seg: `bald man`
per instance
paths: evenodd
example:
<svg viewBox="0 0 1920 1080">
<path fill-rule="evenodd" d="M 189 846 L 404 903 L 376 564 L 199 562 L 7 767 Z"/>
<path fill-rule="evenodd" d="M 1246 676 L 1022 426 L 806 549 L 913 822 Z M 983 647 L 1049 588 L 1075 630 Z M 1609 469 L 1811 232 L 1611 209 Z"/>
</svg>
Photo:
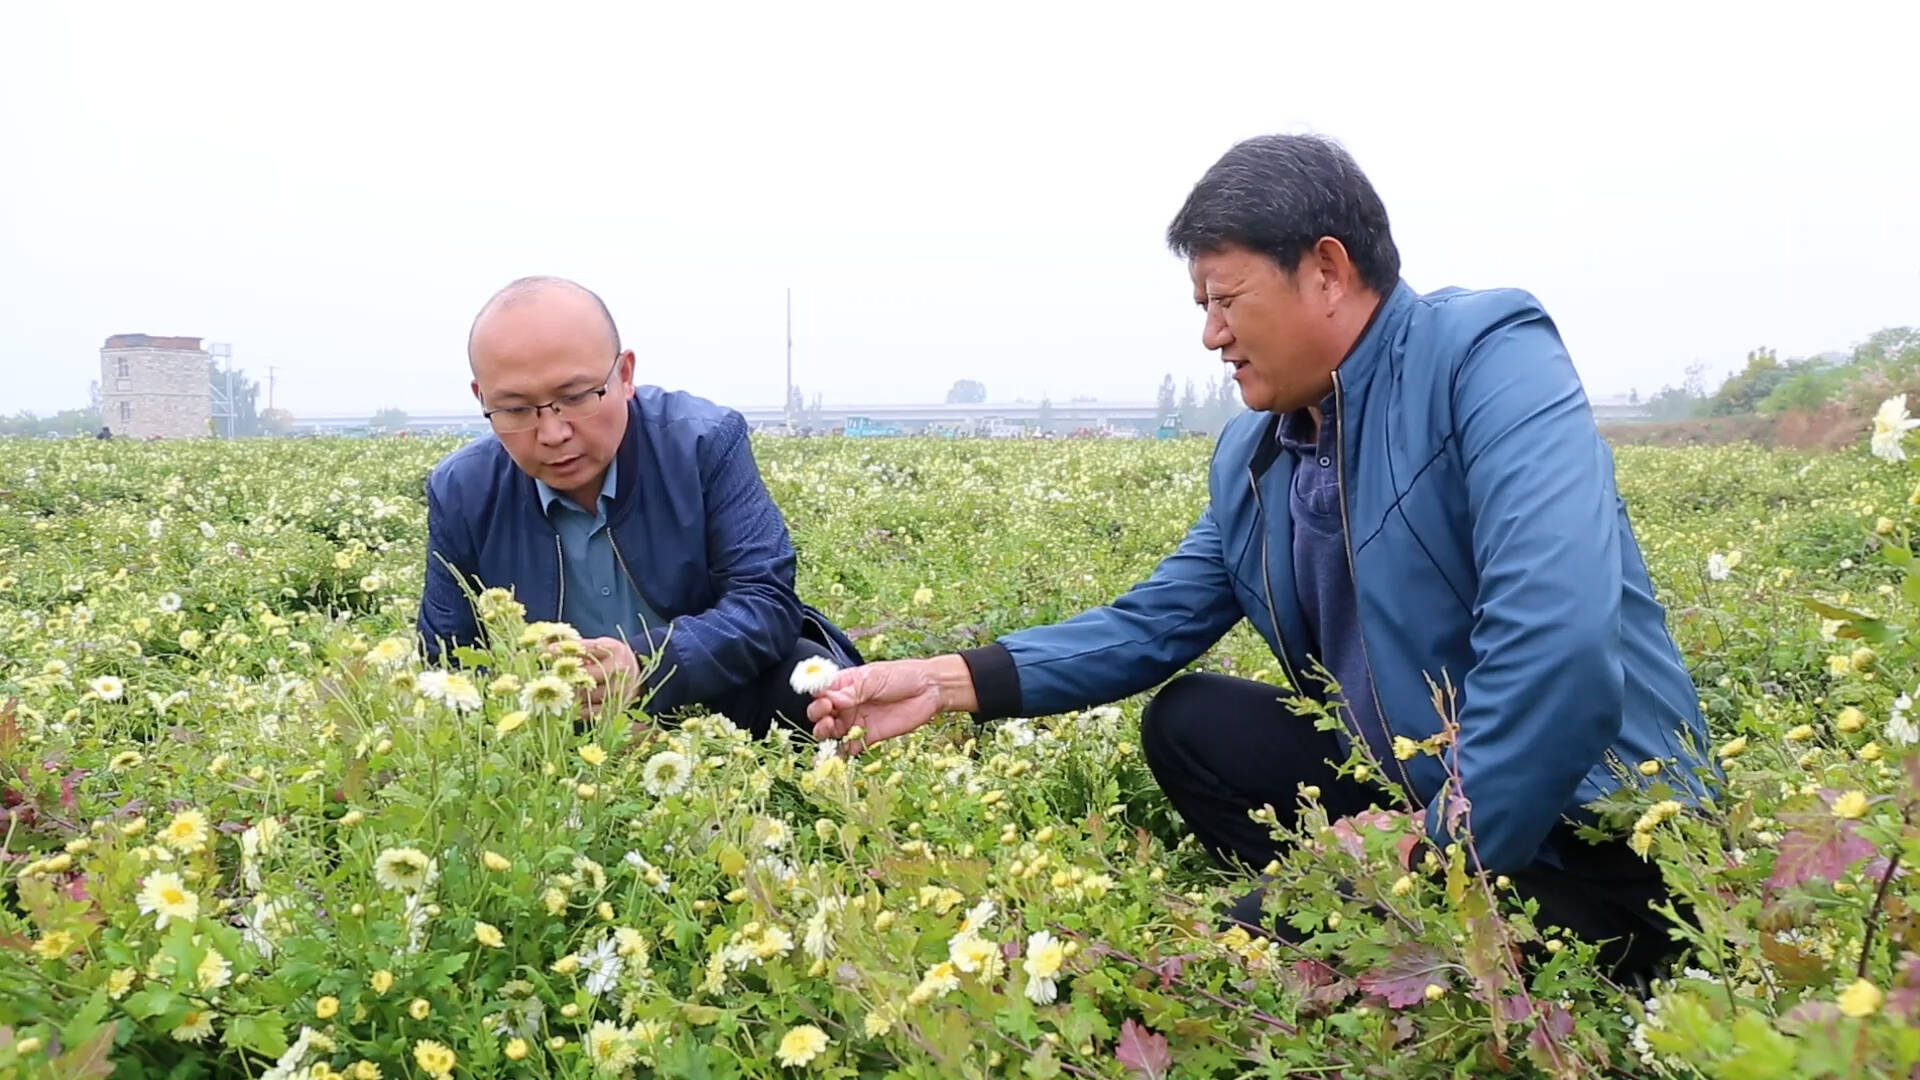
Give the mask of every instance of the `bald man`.
<svg viewBox="0 0 1920 1080">
<path fill-rule="evenodd" d="M 759 736 L 777 720 L 802 726 L 808 702 L 787 685 L 792 667 L 810 657 L 826 657 L 843 666 L 860 662 L 852 642 L 794 592 L 795 553 L 782 515 L 760 478 L 741 414 L 692 395 L 633 384 L 635 353 L 622 348 L 613 318 L 597 294 L 569 280 L 537 277 L 516 280 L 494 295 L 474 318 L 468 341 L 472 391 L 494 433 L 457 450 L 436 466 L 428 480 L 429 565 L 417 624 L 431 659 L 479 638 L 475 614 L 462 586 L 512 588 L 531 620 L 564 621 L 582 633 L 595 679 L 588 705 L 620 707 L 647 691 L 646 711 L 660 717 L 689 706 L 722 713 Z"/>
</svg>

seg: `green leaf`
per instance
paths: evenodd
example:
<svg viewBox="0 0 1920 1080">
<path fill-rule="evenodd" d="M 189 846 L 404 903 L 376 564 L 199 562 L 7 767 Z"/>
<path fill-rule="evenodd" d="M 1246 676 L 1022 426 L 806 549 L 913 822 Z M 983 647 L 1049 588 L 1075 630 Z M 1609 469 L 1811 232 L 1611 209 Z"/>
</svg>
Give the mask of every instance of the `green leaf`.
<svg viewBox="0 0 1920 1080">
<path fill-rule="evenodd" d="M 271 1012 L 255 1016 L 235 1015 L 228 1023 L 223 1035 L 224 1044 L 239 1049 L 250 1050 L 270 1058 L 276 1058 L 285 1053 L 289 1045 L 285 1037 L 285 1024 L 277 1013 Z"/>
<path fill-rule="evenodd" d="M 1797 1054 L 1793 1042 L 1772 1027 L 1764 1017 L 1752 1011 L 1743 1011 L 1733 1024 L 1734 1051 L 1731 1057 L 1712 1066 L 1708 1071 L 1718 1080 L 1772 1080 L 1776 1077 L 1794 1075 Z"/>
<path fill-rule="evenodd" d="M 149 987 L 128 995 L 121 1007 L 127 1014 L 138 1019 L 149 1019 L 166 1013 L 176 1006 L 177 996 L 172 991 L 158 987 Z"/>
<path fill-rule="evenodd" d="M 1022 1069 L 1023 1074 L 1036 1080 L 1045 1080 L 1061 1075 L 1061 1068 L 1054 1056 L 1052 1044 L 1042 1042 L 1037 1052 L 1031 1057 Z"/>
<path fill-rule="evenodd" d="M 1902 583 L 1902 596 L 1909 604 L 1920 605 L 1920 574 L 1909 571 Z"/>
</svg>

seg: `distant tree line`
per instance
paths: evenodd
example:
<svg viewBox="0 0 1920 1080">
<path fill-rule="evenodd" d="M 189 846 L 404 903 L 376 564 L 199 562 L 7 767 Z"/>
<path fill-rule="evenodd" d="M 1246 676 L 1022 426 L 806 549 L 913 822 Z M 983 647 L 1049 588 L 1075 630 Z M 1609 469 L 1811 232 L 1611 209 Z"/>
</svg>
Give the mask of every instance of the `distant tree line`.
<svg viewBox="0 0 1920 1080">
<path fill-rule="evenodd" d="M 1759 414 L 1773 417 L 1790 412 L 1812 412 L 1833 404 L 1852 412 L 1869 412 L 1888 394 L 1920 390 L 1920 328 L 1898 327 L 1880 330 L 1849 352 L 1781 360 L 1774 349 L 1762 347 L 1748 352 L 1744 366 L 1723 380 L 1711 393 L 1705 387 L 1705 364 L 1690 364 L 1680 385 L 1667 385 L 1645 401 L 1655 421 Z"/>
</svg>

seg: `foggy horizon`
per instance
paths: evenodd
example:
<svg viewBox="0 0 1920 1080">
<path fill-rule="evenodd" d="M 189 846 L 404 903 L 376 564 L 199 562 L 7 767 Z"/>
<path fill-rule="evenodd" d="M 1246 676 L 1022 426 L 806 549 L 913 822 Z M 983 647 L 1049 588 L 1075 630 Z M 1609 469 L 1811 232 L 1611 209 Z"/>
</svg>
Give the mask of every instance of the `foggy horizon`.
<svg viewBox="0 0 1920 1080">
<path fill-rule="evenodd" d="M 1218 5 L 1184 19 L 1080 5 L 703 11 L 471 5 L 450 19 L 434 11 L 348 3 L 311 18 L 239 4 L 93 10 L 38 5 L 1 16 L 16 54 L 0 78 L 0 137 L 11 153 L 0 179 L 0 413 L 83 407 L 107 336 L 135 332 L 229 343 L 234 364 L 297 416 L 473 411 L 463 350 L 468 320 L 495 288 L 523 274 L 566 275 L 602 294 L 639 361 L 635 378 L 740 407 L 780 405 L 785 385 L 785 289 L 792 286 L 794 384 L 829 404 L 940 402 L 955 379 L 981 380 L 991 401 L 1151 401 L 1164 374 L 1203 388 L 1221 375 L 1164 229 L 1194 180 L 1238 138 L 1308 130 L 1341 140 L 1382 193 L 1411 287 L 1521 287 L 1543 300 L 1592 396 L 1650 395 L 1703 361 L 1710 385 L 1762 346 L 1786 358 L 1846 350 L 1882 327 L 1920 323 L 1920 107 L 1906 82 L 1920 8 L 1839 2 L 1797 19 L 1750 9 L 1623 4 L 1594 15 L 1503 3 L 1458 10 L 1277 11 L 1272 5 Z"/>
</svg>

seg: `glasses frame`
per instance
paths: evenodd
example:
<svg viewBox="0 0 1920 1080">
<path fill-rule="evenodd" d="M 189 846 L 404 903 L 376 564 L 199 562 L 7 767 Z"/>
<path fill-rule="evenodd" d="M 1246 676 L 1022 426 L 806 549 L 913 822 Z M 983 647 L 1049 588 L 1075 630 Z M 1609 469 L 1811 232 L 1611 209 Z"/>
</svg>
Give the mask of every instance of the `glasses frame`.
<svg viewBox="0 0 1920 1080">
<path fill-rule="evenodd" d="M 496 414 L 522 408 L 532 408 L 532 423 L 523 428 L 514 428 L 502 433 L 518 433 L 539 428 L 541 411 L 550 411 L 558 418 L 564 418 L 568 415 L 565 409 L 571 408 L 576 409 L 585 404 L 589 394 L 597 400 L 591 409 L 575 414 L 582 416 L 591 415 L 599 409 L 611 387 L 611 381 L 625 352 L 616 355 L 605 378 L 598 387 L 566 395 L 546 402 L 530 406 L 520 405 L 483 410 L 481 416 L 499 431 L 493 419 Z"/>
</svg>

